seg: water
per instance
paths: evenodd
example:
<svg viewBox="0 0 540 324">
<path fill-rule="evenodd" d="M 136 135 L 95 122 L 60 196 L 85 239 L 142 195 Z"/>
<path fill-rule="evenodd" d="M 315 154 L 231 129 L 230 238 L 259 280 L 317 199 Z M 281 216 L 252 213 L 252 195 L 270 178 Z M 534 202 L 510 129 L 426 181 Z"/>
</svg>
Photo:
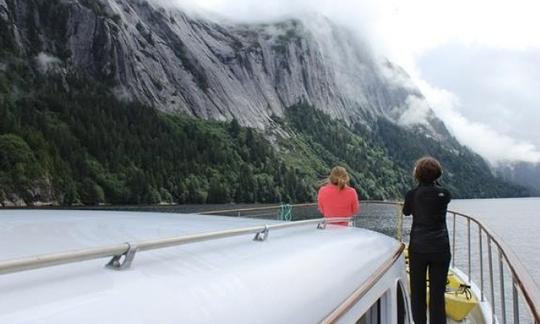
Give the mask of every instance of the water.
<svg viewBox="0 0 540 324">
<path fill-rule="evenodd" d="M 474 216 L 481 220 L 492 230 L 504 240 L 510 248 L 518 257 L 538 285 L 540 282 L 540 254 L 539 250 L 540 242 L 540 198 L 521 198 L 519 199 L 491 199 L 457 200 L 451 202 L 449 209 L 462 212 L 469 215 Z"/>
<path fill-rule="evenodd" d="M 540 198 L 525 198 L 521 199 L 492 199 L 470 200 L 455 200 L 448 208 L 476 217 L 504 241 L 507 247 L 516 255 L 537 285 L 540 281 L 540 256 L 537 248 L 540 242 L 540 236 L 538 232 L 540 228 Z M 487 246 L 487 240 L 483 237 L 483 255 L 485 298 L 495 304 L 495 310 L 500 322 L 504 313 L 508 323 L 514 322 L 513 318 L 512 297 L 512 280 L 509 269 L 503 264 L 502 270 L 505 284 L 501 290 L 500 280 L 499 253 L 493 245 L 493 273 L 494 291 L 489 290 L 489 283 L 490 279 L 488 270 L 489 260 L 486 252 Z M 466 222 L 460 221 L 459 216 L 456 228 L 456 251 L 454 256 L 457 267 L 467 272 L 468 268 L 466 235 L 467 231 Z M 471 266 L 472 280 L 479 285 L 481 281 L 479 262 L 479 243 L 477 226 L 471 225 Z M 522 299 L 519 307 L 520 323 L 533 323 Z M 448 223 L 450 231 L 452 226 L 452 217 L 448 217 Z M 501 306 L 503 298 L 506 302 L 506 308 L 504 312 Z"/>
</svg>

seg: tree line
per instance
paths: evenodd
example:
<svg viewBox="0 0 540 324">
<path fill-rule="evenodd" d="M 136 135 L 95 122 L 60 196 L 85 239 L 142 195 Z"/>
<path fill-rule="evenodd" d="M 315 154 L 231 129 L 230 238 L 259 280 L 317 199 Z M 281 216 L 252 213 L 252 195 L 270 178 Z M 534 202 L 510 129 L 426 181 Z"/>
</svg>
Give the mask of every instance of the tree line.
<svg viewBox="0 0 540 324">
<path fill-rule="evenodd" d="M 236 120 L 221 122 L 202 120 L 183 115 L 166 114 L 139 103 L 119 100 L 108 88 L 76 71 L 71 71 L 65 75 L 55 74 L 42 75 L 21 60 L 10 60 L 0 76 L 0 202 L 15 194 L 30 204 L 37 200 L 53 200 L 62 205 L 94 204 L 217 203 L 241 202 L 246 203 L 306 202 L 315 200 L 318 186 L 334 165 L 345 165 L 351 173 L 351 185 L 355 187 L 362 199 L 397 199 L 414 184 L 409 171 L 416 158 L 429 153 L 441 159 L 447 170 L 444 182 L 460 197 L 494 197 L 527 195 L 526 191 L 494 177 L 483 160 L 453 140 L 443 145 L 415 130 L 402 128 L 385 119 L 374 121 L 371 130 L 362 125 L 349 126 L 302 102 L 288 108 L 282 117 L 273 116 L 274 121 L 291 136 L 278 137 L 277 143 L 271 144 L 261 131 L 241 126 Z"/>
</svg>

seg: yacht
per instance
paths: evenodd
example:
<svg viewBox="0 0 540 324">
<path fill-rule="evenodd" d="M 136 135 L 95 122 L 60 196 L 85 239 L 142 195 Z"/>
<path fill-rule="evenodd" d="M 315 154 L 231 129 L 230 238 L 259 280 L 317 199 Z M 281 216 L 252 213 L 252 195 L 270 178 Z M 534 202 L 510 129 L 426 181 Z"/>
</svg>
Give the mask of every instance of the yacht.
<svg viewBox="0 0 540 324">
<path fill-rule="evenodd" d="M 318 218 L 314 204 L 225 210 L 196 214 L 143 212 L 60 210 L 0 210 L 2 244 L 0 250 L 0 323 L 306 323 L 384 323 L 393 324 L 412 323 L 407 273 L 406 232 L 399 203 L 367 201 L 362 205 L 385 209 L 396 215 L 395 235 L 358 227 L 362 218 L 340 219 Z M 451 211 L 448 218 L 452 236 L 453 256 L 464 255 L 457 263 L 453 261 L 446 294 L 448 323 L 540 323 L 538 291 L 532 280 L 514 255 L 494 234 L 475 218 Z M 460 221 L 467 226 L 463 235 L 456 235 L 456 226 Z M 348 221 L 351 226 L 340 226 L 332 223 Z M 481 280 L 474 282 L 474 271 Z M 465 268 L 457 267 L 464 260 Z"/>
</svg>

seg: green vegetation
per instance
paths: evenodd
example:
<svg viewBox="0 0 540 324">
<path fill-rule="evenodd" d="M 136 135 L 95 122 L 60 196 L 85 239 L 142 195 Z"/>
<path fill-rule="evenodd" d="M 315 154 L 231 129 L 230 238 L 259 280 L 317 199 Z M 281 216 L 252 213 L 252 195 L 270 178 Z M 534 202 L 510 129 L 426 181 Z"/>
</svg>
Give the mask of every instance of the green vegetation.
<svg viewBox="0 0 540 324">
<path fill-rule="evenodd" d="M 284 164 L 268 141 L 255 130 L 240 127 L 237 122 L 223 123 L 199 120 L 184 116 L 165 115 L 143 105 L 119 101 L 106 89 L 73 73 L 68 76 L 69 89 L 64 89 L 64 81 L 50 77 L 43 79 L 37 73 L 30 82 L 20 78 L 20 74 L 14 72 L 0 75 L 13 86 L 2 94 L 0 133 L 0 143 L 4 153 L 1 158 L 3 172 L 0 185 L 3 190 L 23 194 L 29 187 L 44 185 L 50 181 L 58 202 L 67 205 L 77 202 L 88 204 L 108 203 L 125 204 L 158 203 L 163 200 L 181 203 L 197 203 L 307 201 L 312 199 L 313 190 L 307 183 L 297 180 L 298 171 Z M 12 88 L 33 90 L 21 96 Z"/>
<path fill-rule="evenodd" d="M 434 139 L 413 129 L 401 128 L 386 120 L 379 120 L 376 126 L 376 142 L 387 149 L 388 155 L 400 169 L 409 170 L 415 160 L 424 155 L 432 155 L 440 160 L 445 169 L 442 181 L 450 190 L 456 198 L 465 198 L 515 197 L 525 196 L 529 194 L 525 188 L 511 184 L 494 176 L 490 168 L 482 158 L 457 142 L 453 137 L 442 144 Z"/>
<path fill-rule="evenodd" d="M 511 186 L 493 177 L 482 159 L 455 143 L 449 148 L 444 148 L 437 142 L 413 131 L 401 128 L 387 121 L 380 121 L 372 132 L 361 127 L 349 128 L 342 122 L 333 120 L 322 112 L 302 103 L 289 108 L 283 119 L 274 118 L 292 136 L 279 139 L 279 147 L 274 147 L 257 130 L 241 127 L 236 120 L 226 123 L 200 120 L 185 116 L 163 114 L 141 104 L 123 102 L 114 97 L 108 89 L 75 73 L 65 76 L 41 76 L 19 61 L 12 61 L 0 77 L 0 124 L 0 189 L 2 195 L 14 193 L 32 204 L 32 191 L 41 187 L 52 189 L 54 199 L 64 205 L 79 203 L 91 205 L 103 203 L 122 204 L 152 204 L 162 202 L 191 203 L 260 202 L 305 202 L 314 200 L 318 185 L 333 165 L 345 165 L 351 172 L 352 184 L 363 198 L 387 199 L 398 198 L 413 184 L 409 175 L 409 169 L 416 158 L 427 153 L 440 158 L 447 168 L 445 180 L 457 197 L 489 197 L 527 194 L 522 189 Z"/>
<path fill-rule="evenodd" d="M 282 146 L 289 149 L 285 157 L 291 165 L 304 166 L 304 171 L 312 182 L 325 177 L 332 166 L 339 165 L 345 166 L 350 170 L 351 182 L 356 188 L 362 198 L 373 198 L 380 199 L 397 198 L 401 196 L 409 186 L 410 178 L 407 173 L 397 167 L 381 146 L 370 143 L 370 139 L 356 134 L 342 122 L 334 120 L 322 112 L 304 103 L 300 103 L 288 109 L 285 120 L 280 121 L 282 125 L 294 133 L 293 137 L 282 142 Z"/>
<path fill-rule="evenodd" d="M 0 135 L 0 183 L 2 187 L 10 191 L 17 190 L 23 198 L 28 199 L 29 192 L 33 187 L 34 181 L 42 176 L 42 171 L 29 145 L 19 136 L 12 134 Z"/>
<path fill-rule="evenodd" d="M 299 167 L 303 166 L 306 181 L 312 183 L 325 175 L 333 165 L 344 165 L 350 170 L 351 182 L 356 188 L 361 198 L 368 199 L 400 199 L 406 191 L 415 185 L 411 175 L 412 167 L 417 159 L 425 155 L 432 155 L 441 161 L 446 171 L 441 183 L 449 188 L 455 198 L 473 198 L 528 196 L 527 189 L 510 184 L 494 176 L 483 159 L 458 143 L 455 139 L 451 138 L 443 144 L 413 128 L 403 128 L 386 119 L 378 119 L 370 131 L 360 124 L 350 128 L 342 121 L 334 120 L 322 112 L 303 103 L 288 108 L 285 120 L 276 120 L 295 134 L 293 137 L 284 141 L 281 146 L 289 148 L 289 153 L 285 155 L 288 163 Z"/>
</svg>

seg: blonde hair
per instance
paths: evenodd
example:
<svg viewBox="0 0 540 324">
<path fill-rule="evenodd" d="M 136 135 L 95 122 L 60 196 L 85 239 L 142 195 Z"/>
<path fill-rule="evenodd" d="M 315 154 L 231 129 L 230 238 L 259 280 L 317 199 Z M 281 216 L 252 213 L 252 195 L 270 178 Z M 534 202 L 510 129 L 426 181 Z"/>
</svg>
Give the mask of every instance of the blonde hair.
<svg viewBox="0 0 540 324">
<path fill-rule="evenodd" d="M 350 179 L 346 169 L 345 168 L 340 166 L 337 166 L 332 169 L 330 174 L 328 178 L 328 182 L 330 183 L 338 186 L 341 191 L 348 183 L 349 183 Z"/>
</svg>

